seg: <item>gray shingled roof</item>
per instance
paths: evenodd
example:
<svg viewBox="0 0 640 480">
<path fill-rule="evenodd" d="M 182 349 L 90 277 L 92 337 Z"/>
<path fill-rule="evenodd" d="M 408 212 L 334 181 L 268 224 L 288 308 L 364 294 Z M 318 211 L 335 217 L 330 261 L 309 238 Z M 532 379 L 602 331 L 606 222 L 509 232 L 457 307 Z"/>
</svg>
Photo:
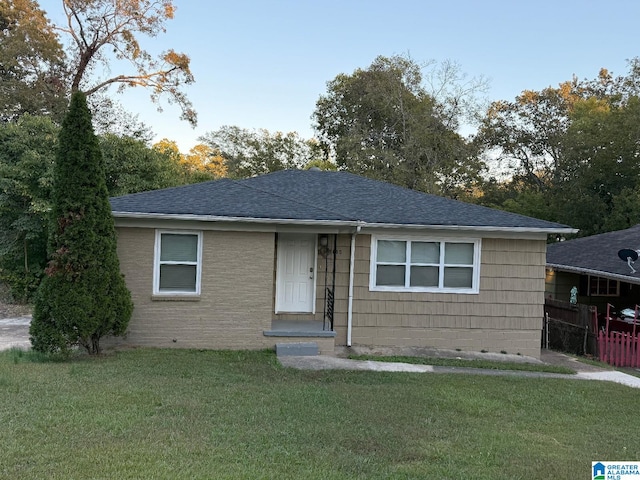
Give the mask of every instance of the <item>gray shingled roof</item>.
<svg viewBox="0 0 640 480">
<path fill-rule="evenodd" d="M 236 220 L 244 218 L 248 219 L 325 222 L 362 222 L 371 224 L 486 227 L 556 232 L 571 230 L 567 226 L 426 194 L 344 172 L 286 170 L 242 180 L 227 179 L 116 197 L 110 200 L 115 217 L 142 216 L 168 216 L 231 217 Z"/>
<path fill-rule="evenodd" d="M 640 249 L 640 224 L 628 229 L 605 233 L 552 244 L 547 246 L 547 266 L 560 270 L 619 279 L 631 283 L 640 283 L 640 260 L 635 262 L 634 267 L 638 272 L 633 274 L 625 261 L 619 259 L 618 252 L 623 249 L 629 249 L 633 250 Z"/>
</svg>

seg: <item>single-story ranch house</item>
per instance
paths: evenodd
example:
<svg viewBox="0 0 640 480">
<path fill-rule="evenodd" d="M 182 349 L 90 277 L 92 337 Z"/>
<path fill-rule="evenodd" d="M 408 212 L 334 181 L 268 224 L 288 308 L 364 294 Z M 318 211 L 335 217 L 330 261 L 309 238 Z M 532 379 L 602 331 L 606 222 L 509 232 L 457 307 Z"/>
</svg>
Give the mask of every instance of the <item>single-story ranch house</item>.
<svg viewBox="0 0 640 480">
<path fill-rule="evenodd" d="M 287 170 L 242 180 L 227 179 L 129 195 L 110 199 L 118 233 L 118 252 L 122 271 L 136 306 L 123 342 L 128 345 L 223 349 L 262 349 L 288 342 L 316 342 L 322 354 L 332 354 L 335 346 L 408 346 L 511 353 L 539 357 L 544 299 L 547 234 L 575 233 L 571 227 L 413 191 L 344 172 Z"/>
</svg>

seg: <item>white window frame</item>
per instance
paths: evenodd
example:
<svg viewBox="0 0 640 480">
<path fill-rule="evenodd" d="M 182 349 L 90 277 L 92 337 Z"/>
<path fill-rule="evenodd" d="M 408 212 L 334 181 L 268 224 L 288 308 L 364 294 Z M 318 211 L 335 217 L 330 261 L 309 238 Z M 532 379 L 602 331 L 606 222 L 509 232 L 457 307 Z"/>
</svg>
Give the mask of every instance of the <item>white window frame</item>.
<svg viewBox="0 0 640 480">
<path fill-rule="evenodd" d="M 370 291 L 420 292 L 439 293 L 479 294 L 481 238 L 446 237 L 433 237 L 410 235 L 371 235 L 371 242 L 369 286 Z M 426 287 L 410 286 L 410 270 L 411 264 L 410 253 L 410 242 L 431 242 L 440 243 L 440 257 L 438 266 L 439 270 L 439 287 Z M 382 286 L 376 285 L 377 265 L 377 248 L 379 240 L 398 241 L 406 241 L 405 274 L 405 286 Z M 452 243 L 460 243 L 473 244 L 473 264 L 467 266 L 473 268 L 471 288 L 444 288 L 444 270 L 448 265 L 444 263 L 444 245 Z"/>
<path fill-rule="evenodd" d="M 157 229 L 155 233 L 154 262 L 153 291 L 153 295 L 162 296 L 199 296 L 201 292 L 202 253 L 202 231 L 180 230 Z M 197 235 L 197 262 L 161 262 L 161 240 L 163 234 L 182 235 Z M 160 266 L 164 264 L 196 265 L 196 276 L 195 291 L 190 292 L 178 291 L 160 290 Z"/>
</svg>

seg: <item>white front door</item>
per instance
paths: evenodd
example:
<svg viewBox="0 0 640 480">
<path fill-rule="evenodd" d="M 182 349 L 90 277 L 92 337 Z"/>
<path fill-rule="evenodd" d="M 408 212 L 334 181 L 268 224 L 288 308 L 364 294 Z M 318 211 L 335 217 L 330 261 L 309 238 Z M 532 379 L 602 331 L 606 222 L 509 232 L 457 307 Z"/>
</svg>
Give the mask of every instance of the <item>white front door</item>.
<svg viewBox="0 0 640 480">
<path fill-rule="evenodd" d="M 276 296 L 275 309 L 276 313 L 315 313 L 315 300 L 316 236 L 312 234 L 278 234 L 276 282 Z"/>
</svg>

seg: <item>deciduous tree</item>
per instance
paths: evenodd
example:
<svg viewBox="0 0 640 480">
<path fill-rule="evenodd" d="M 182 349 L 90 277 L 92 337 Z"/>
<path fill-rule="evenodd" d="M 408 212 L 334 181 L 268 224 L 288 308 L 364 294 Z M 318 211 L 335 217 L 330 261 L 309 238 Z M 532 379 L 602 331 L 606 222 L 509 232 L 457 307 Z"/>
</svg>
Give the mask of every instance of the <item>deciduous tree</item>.
<svg viewBox="0 0 640 480">
<path fill-rule="evenodd" d="M 38 283 L 46 263 L 47 219 L 51 208 L 52 196 L 53 170 L 59 128 L 50 117 L 36 117 L 26 114 L 14 122 L 0 123 L 0 281 L 4 281 L 10 288 L 12 295 L 18 300 L 29 300 Z M 98 138 L 105 165 L 107 187 L 109 196 L 113 196 L 178 185 L 186 182 L 185 170 L 172 156 L 150 147 L 143 140 L 112 134 L 103 134 Z"/>
<path fill-rule="evenodd" d="M 36 117 L 26 114 L 15 122 L 0 123 L 0 280 L 9 285 L 12 295 L 18 300 L 27 301 L 39 283 L 46 257 L 46 220 L 49 213 L 55 151 L 59 129 L 49 117 Z"/>
<path fill-rule="evenodd" d="M 181 169 L 175 164 L 170 156 L 148 146 L 141 140 L 126 136 L 120 136 L 113 134 L 106 134 L 99 137 L 100 146 L 104 161 L 106 176 L 106 184 L 109 196 L 114 196 L 169 187 L 182 184 Z"/>
<path fill-rule="evenodd" d="M 170 49 L 162 53 L 158 58 L 154 58 L 140 43 L 140 36 L 154 37 L 165 32 L 165 23 L 174 17 L 175 7 L 172 0 L 61 0 L 66 20 L 66 25 L 55 25 L 55 29 L 68 39 L 67 45 L 71 74 L 70 91 L 80 90 L 90 95 L 112 85 L 117 85 L 120 90 L 130 87 L 142 86 L 148 89 L 152 100 L 157 103 L 161 96 L 166 96 L 169 102 L 177 104 L 182 112 L 182 118 L 195 125 L 197 121 L 196 112 L 183 90 L 183 86 L 193 82 L 194 78 L 190 69 L 190 59 L 186 54 Z M 132 70 L 114 75 L 107 74 L 114 60 L 120 65 L 129 65 Z M 107 68 L 97 71 L 100 65 Z"/>
<path fill-rule="evenodd" d="M 188 154 L 181 153 L 176 142 L 164 138 L 153 145 L 153 149 L 160 153 L 172 163 L 175 167 L 177 181 L 181 184 L 187 184 L 216 179 L 226 176 L 227 170 L 227 166 L 225 160 L 218 151 L 206 144 L 198 144 L 190 149 Z"/>
<path fill-rule="evenodd" d="M 122 138 L 127 137 L 136 140 L 142 141 L 146 144 L 150 144 L 154 136 L 151 127 L 139 120 L 138 115 L 127 111 L 121 103 L 117 99 L 112 96 L 108 96 L 106 92 L 100 92 L 93 95 L 87 99 L 90 108 L 92 112 L 93 124 L 95 133 L 100 136 L 112 134 Z"/>
<path fill-rule="evenodd" d="M 563 82 L 556 88 L 549 87 L 540 91 L 525 91 L 512 102 L 498 101 L 491 105 L 481 127 L 477 140 L 491 157 L 502 160 L 510 179 L 490 191 L 494 202 L 500 195 L 504 201 L 497 206 L 514 211 L 568 224 L 580 229 L 580 235 L 589 235 L 632 225 L 640 222 L 628 200 L 620 196 L 640 189 L 640 170 L 637 159 L 640 154 L 640 67 L 638 59 L 633 59 L 627 76 L 614 77 L 607 69 L 601 69 L 596 78 Z"/>
<path fill-rule="evenodd" d="M 51 22 L 35 0 L 0 1 L 0 103 L 4 106 L 0 113 L 0 121 L 14 120 L 24 113 L 36 115 L 52 115 L 56 122 L 61 122 L 66 110 L 70 91 L 81 90 L 90 95 L 105 91 L 111 84 L 121 89 L 139 86 L 147 88 L 153 101 L 159 105 L 161 97 L 178 105 L 182 112 L 182 118 L 195 125 L 198 116 L 182 88 L 194 81 L 188 55 L 169 49 L 155 58 L 143 46 L 142 37 L 154 37 L 165 32 L 165 23 L 174 17 L 175 9 L 172 0 L 60 0 L 66 22 L 57 24 Z"/>
<path fill-rule="evenodd" d="M 570 124 L 569 117 L 574 104 L 579 98 L 577 93 L 578 87 L 575 82 L 565 82 L 557 88 L 546 88 L 539 92 L 526 90 L 513 101 L 496 101 L 491 104 L 481 125 L 477 139 L 501 166 L 536 190 L 543 191 L 551 186 L 560 170 L 562 162 L 562 141 Z"/>
<path fill-rule="evenodd" d="M 581 235 L 589 235 L 613 229 L 627 228 L 640 222 L 637 212 L 628 202 L 637 196 L 631 193 L 640 190 L 640 165 L 638 161 L 640 154 L 640 98 L 632 95 L 622 103 L 600 100 L 594 97 L 578 102 L 571 116 L 572 123 L 564 140 L 565 158 L 556 193 L 561 221 L 569 222 L 581 230 Z"/>
<path fill-rule="evenodd" d="M 255 130 L 244 129 L 236 126 L 224 126 L 220 129 L 207 133 L 199 139 L 224 159 L 228 177 L 234 178 L 244 178 L 285 169 L 298 169 L 302 168 L 311 161 L 322 158 L 322 153 L 319 145 L 316 141 L 303 139 L 295 132 L 284 133 L 280 132 L 272 133 L 265 129 Z"/>
<path fill-rule="evenodd" d="M 188 154 L 184 155 L 181 161 L 182 168 L 186 170 L 186 175 L 192 179 L 200 177 L 204 180 L 219 178 L 226 176 L 227 170 L 224 159 L 218 151 L 206 144 L 200 143 L 191 148 Z"/>
<path fill-rule="evenodd" d="M 50 115 L 57 121 L 61 121 L 66 109 L 67 101 L 66 95 L 67 79 L 64 53 L 55 30 L 35 0 L 5 0 L 0 3 L 0 106 L 0 121 L 14 121 L 26 112 L 35 115 Z"/>
<path fill-rule="evenodd" d="M 178 165 L 183 160 L 177 142 L 164 138 L 154 144 L 153 144 L 152 148 L 157 151 L 170 158 L 171 158 L 172 162 Z"/>
<path fill-rule="evenodd" d="M 448 106 L 428 93 L 423 81 L 422 67 L 406 56 L 379 57 L 366 69 L 358 69 L 350 75 L 341 74 L 327 84 L 327 94 L 320 97 L 313 115 L 316 131 L 325 150 L 333 157 L 340 168 L 359 174 L 392 182 L 410 188 L 433 193 L 453 194 L 454 188 L 474 182 L 482 166 L 475 156 L 471 146 L 456 131 L 461 110 L 454 108 L 453 102 Z"/>
</svg>

